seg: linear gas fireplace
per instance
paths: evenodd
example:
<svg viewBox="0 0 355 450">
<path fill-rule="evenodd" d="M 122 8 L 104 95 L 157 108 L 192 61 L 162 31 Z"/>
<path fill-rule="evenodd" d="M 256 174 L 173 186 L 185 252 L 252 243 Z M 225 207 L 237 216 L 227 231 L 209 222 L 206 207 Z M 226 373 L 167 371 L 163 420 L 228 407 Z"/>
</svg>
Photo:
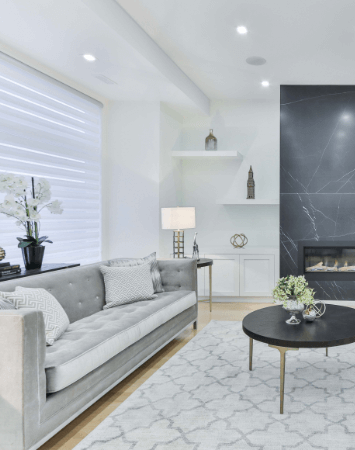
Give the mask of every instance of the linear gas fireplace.
<svg viewBox="0 0 355 450">
<path fill-rule="evenodd" d="M 355 242 L 337 241 L 299 241 L 298 258 L 298 273 L 305 276 L 307 280 L 344 281 L 351 280 L 355 280 Z"/>
</svg>

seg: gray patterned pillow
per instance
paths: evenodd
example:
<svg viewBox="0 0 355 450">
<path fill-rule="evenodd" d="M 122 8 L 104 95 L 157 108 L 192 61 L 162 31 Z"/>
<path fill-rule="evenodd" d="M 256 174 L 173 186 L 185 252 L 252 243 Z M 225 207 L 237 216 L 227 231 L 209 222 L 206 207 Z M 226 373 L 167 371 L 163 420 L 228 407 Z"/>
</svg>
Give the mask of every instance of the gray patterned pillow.
<svg viewBox="0 0 355 450">
<path fill-rule="evenodd" d="M 16 309 L 14 305 L 11 301 L 7 299 L 2 297 L 0 292 L 0 310 L 14 310 Z"/>
<path fill-rule="evenodd" d="M 156 258 L 156 252 L 155 252 L 143 258 L 130 259 L 132 260 L 124 259 L 114 259 L 109 261 L 109 267 L 130 267 L 145 264 L 148 262 L 150 263 L 151 275 L 155 293 L 159 293 L 164 292 L 160 273 L 158 265 Z"/>
<path fill-rule="evenodd" d="M 66 313 L 56 298 L 44 289 L 40 288 L 32 289 L 33 288 L 16 287 L 15 292 L 1 292 L 0 296 L 12 302 L 16 309 L 34 309 L 42 311 L 44 316 L 46 340 L 47 345 L 53 345 L 55 341 L 63 334 L 69 325 L 69 319 Z"/>
<path fill-rule="evenodd" d="M 100 266 L 100 269 L 104 277 L 105 289 L 105 298 L 106 304 L 103 309 L 105 309 L 137 301 L 145 300 L 149 300 L 157 297 L 154 293 L 153 283 L 152 283 L 150 263 L 139 265 L 128 267 L 114 267 Z"/>
</svg>

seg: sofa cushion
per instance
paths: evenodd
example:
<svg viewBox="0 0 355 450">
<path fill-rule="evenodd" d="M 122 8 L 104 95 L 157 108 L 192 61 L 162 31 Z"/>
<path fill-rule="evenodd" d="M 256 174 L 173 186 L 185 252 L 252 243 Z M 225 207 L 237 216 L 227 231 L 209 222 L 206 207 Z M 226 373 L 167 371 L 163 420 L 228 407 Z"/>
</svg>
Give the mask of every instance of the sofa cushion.
<svg viewBox="0 0 355 450">
<path fill-rule="evenodd" d="M 65 331 L 69 325 L 69 319 L 65 311 L 56 298 L 44 289 L 40 288 L 36 289 L 28 288 L 17 286 L 15 292 L 1 292 L 0 296 L 9 300 L 13 303 L 16 309 L 34 309 L 42 311 L 45 325 L 46 343 L 51 346 Z"/>
<path fill-rule="evenodd" d="M 158 265 L 156 258 L 156 252 L 155 252 L 143 258 L 127 259 L 114 259 L 109 261 L 109 267 L 126 267 L 140 265 L 145 264 L 148 262 L 150 263 L 151 275 L 155 293 L 159 293 L 164 292 L 160 273 Z"/>
<path fill-rule="evenodd" d="M 111 267 L 101 266 L 100 269 L 104 277 L 105 289 L 105 298 L 106 304 L 103 309 L 106 309 L 137 301 L 150 300 L 157 297 L 154 294 L 154 290 L 150 270 L 150 262 L 142 265 L 130 267 Z"/>
<path fill-rule="evenodd" d="M 1 285 L 0 290 L 4 292 L 13 292 L 18 285 L 28 288 L 42 288 L 51 293 L 63 307 L 71 323 L 93 314 L 101 310 L 105 304 L 105 290 L 103 277 L 100 271 L 99 267 L 103 265 L 108 265 L 108 261 L 60 270 L 26 277 L 19 279 L 12 279 L 5 281 L 1 281 Z"/>
<path fill-rule="evenodd" d="M 47 381 L 47 392 L 51 393 L 59 391 L 75 382 L 106 362 L 117 354 L 147 335 L 164 323 L 195 304 L 197 299 L 194 291 L 180 291 L 160 293 L 155 300 L 145 301 L 124 305 L 101 311 L 71 324 L 59 340 L 51 347 L 47 347 L 45 368 Z"/>
<path fill-rule="evenodd" d="M 1 297 L 1 291 L 0 293 L 0 310 L 15 310 L 16 308 L 13 303 L 9 300 Z"/>
</svg>

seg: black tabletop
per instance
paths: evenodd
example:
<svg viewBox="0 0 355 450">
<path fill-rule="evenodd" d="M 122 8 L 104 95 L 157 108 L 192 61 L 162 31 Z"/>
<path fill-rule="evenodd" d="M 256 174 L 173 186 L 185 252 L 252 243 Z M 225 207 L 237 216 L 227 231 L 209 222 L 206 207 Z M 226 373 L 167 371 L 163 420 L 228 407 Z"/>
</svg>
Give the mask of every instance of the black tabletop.
<svg viewBox="0 0 355 450">
<path fill-rule="evenodd" d="M 197 267 L 200 268 L 213 265 L 213 260 L 208 258 L 200 258 L 197 262 Z"/>
<path fill-rule="evenodd" d="M 299 325 L 289 325 L 285 322 L 291 315 L 279 305 L 261 309 L 248 314 L 244 319 L 242 324 L 243 330 L 249 337 L 262 342 L 282 347 L 301 348 L 311 348 L 330 347 L 348 344 L 355 342 L 355 309 L 342 306 L 330 305 L 326 305 L 326 312 L 321 318 L 317 319 L 313 322 L 308 322 L 304 321 L 301 313 L 296 316 L 302 320 Z"/>
<path fill-rule="evenodd" d="M 75 263 L 77 264 L 71 263 L 58 263 L 56 264 L 42 264 L 42 265 L 41 269 L 26 270 L 25 268 L 21 268 L 21 272 L 17 274 L 10 275 L 4 276 L 0 276 L 0 282 L 5 281 L 21 278 L 44 273 L 63 269 L 76 267 L 80 265 L 81 264 Z"/>
</svg>

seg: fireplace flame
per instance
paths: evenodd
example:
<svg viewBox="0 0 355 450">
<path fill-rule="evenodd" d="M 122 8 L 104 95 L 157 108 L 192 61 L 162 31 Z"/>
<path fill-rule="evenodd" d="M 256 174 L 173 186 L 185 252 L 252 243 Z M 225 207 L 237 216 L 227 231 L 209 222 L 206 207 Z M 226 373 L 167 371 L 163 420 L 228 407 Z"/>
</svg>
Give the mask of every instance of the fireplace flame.
<svg viewBox="0 0 355 450">
<path fill-rule="evenodd" d="M 355 262 L 350 261 L 350 266 L 347 260 L 345 260 L 343 266 L 341 262 L 340 266 L 339 268 L 339 264 L 338 260 L 334 260 L 334 264 L 333 266 L 329 265 L 323 261 L 318 262 L 318 263 L 313 266 L 312 266 L 305 268 L 306 272 L 355 272 Z"/>
</svg>

